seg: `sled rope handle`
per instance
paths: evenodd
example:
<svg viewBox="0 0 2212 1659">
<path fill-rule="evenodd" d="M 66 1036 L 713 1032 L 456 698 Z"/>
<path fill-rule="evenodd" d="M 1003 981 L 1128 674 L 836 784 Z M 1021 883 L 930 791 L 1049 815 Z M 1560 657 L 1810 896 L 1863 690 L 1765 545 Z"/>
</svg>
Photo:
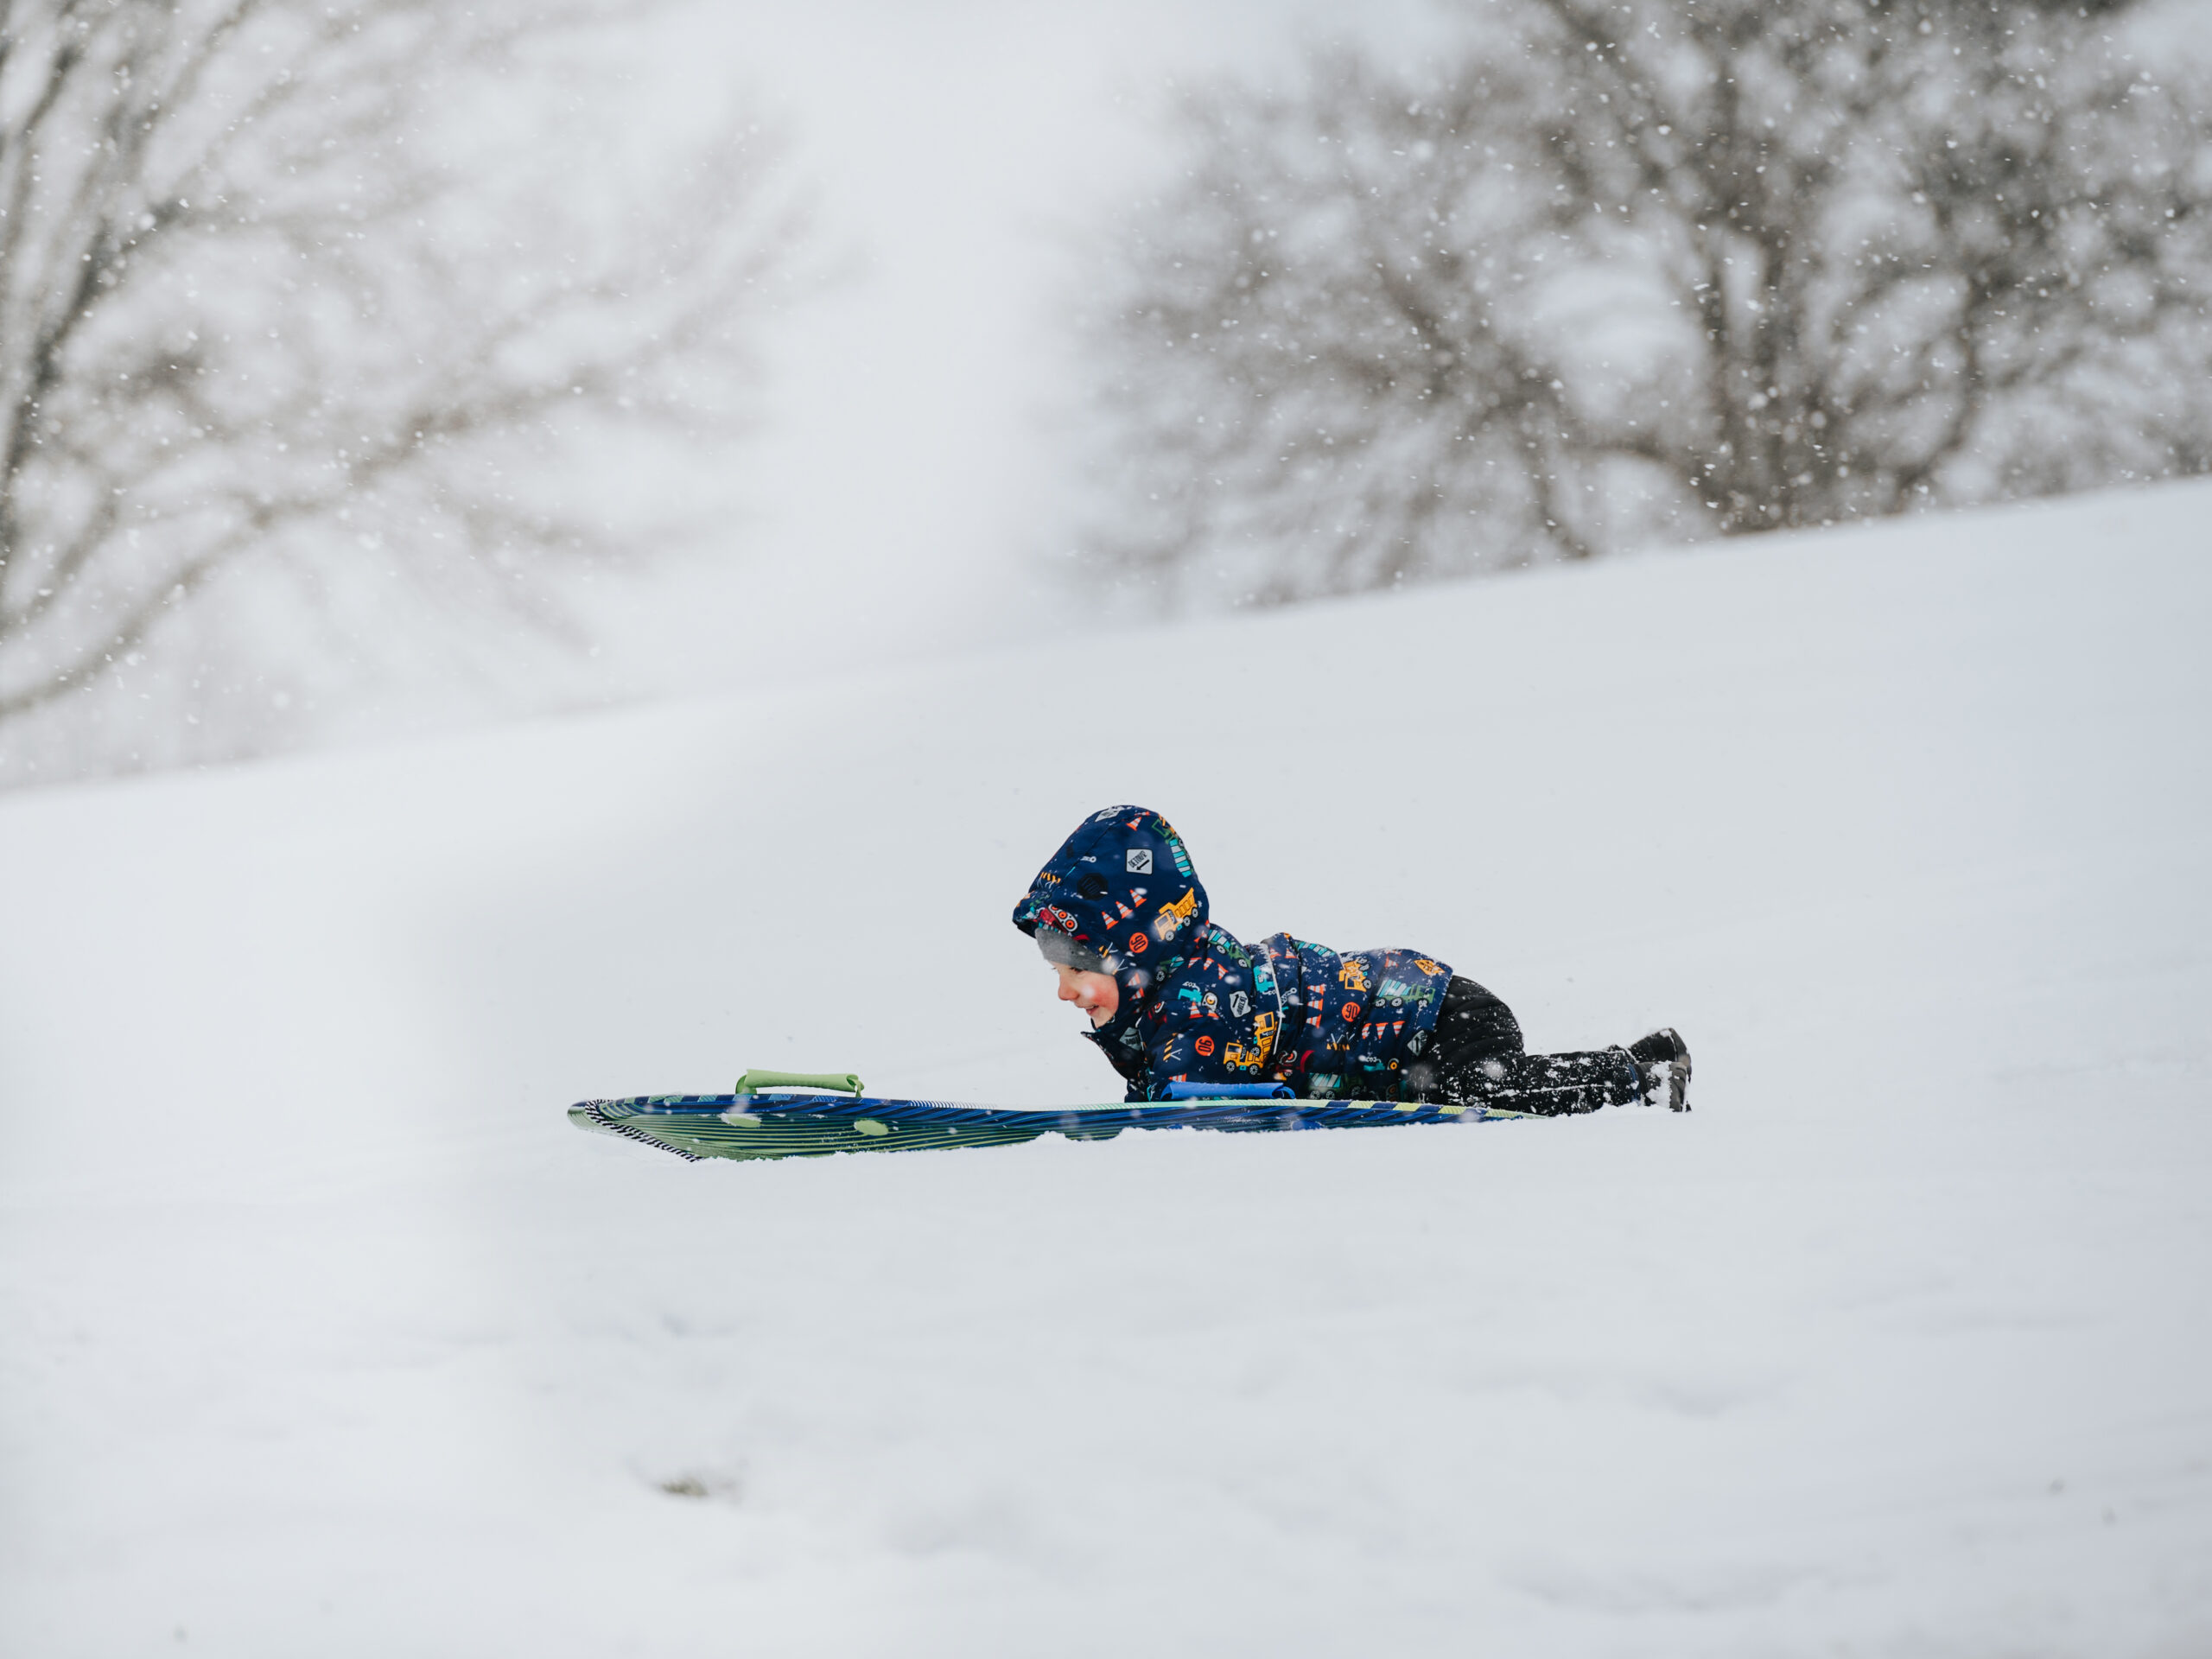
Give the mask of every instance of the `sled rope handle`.
<svg viewBox="0 0 2212 1659">
<path fill-rule="evenodd" d="M 739 1096 L 756 1094 L 770 1089 L 799 1088 L 823 1090 L 860 1096 L 864 1091 L 861 1078 L 855 1073 L 802 1073 L 766 1070 L 748 1070 L 738 1078 L 733 1092 Z"/>
</svg>

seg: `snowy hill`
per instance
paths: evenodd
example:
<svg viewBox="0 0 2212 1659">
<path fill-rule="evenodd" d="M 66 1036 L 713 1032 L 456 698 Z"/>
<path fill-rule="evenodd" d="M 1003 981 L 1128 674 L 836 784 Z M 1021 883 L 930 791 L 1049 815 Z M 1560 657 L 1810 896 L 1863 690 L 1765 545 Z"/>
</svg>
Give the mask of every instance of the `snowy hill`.
<svg viewBox="0 0 2212 1659">
<path fill-rule="evenodd" d="M 0 1651 L 59 1659 L 197 1649 L 252 1656 L 1991 1655 L 2183 1656 L 2212 1642 L 2212 489 L 2196 486 L 1669 555 L 1175 631 L 1085 637 L 1064 604 L 1022 650 L 399 749 L 0 801 L 10 899 L 0 954 Z M 561 1108 L 588 1094 L 723 1088 L 747 1065 L 857 1068 L 876 1089 L 1022 1103 L 1114 1094 L 1006 912 L 1082 811 L 1123 799 L 1160 807 L 1186 836 L 1228 928 L 1428 948 L 1511 1001 L 1536 1047 L 1580 1047 L 1678 1024 L 1697 1052 L 1696 1109 L 1481 1128 L 1246 1138 L 1166 1134 L 909 1157 L 698 1166 L 571 1130 Z"/>
</svg>

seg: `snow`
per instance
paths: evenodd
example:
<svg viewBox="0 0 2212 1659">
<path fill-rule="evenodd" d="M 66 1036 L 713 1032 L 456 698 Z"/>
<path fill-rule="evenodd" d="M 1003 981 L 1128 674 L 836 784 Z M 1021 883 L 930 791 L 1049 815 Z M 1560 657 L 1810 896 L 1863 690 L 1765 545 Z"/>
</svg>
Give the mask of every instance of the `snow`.
<svg viewBox="0 0 2212 1659">
<path fill-rule="evenodd" d="M 2194 485 L 1668 554 L 1166 631 L 1090 633 L 1074 600 L 1040 613 L 1023 647 L 891 668 L 836 661 L 761 691 L 233 771 L 16 796 L 0 804 L 10 892 L 0 984 L 0 1652 L 29 1655 L 846 1655 L 2186 1656 L 2212 1644 L 2212 806 L 2211 489 Z M 1111 1096 L 1007 910 L 1082 811 L 1122 799 L 1160 807 L 1185 834 L 1229 928 L 1430 949 L 1509 998 L 1538 1046 L 1592 1046 L 1675 1023 L 1696 1050 L 1695 1111 L 1458 1128 L 1247 1137 L 1163 1133 L 957 1154 L 699 1166 L 571 1129 L 562 1108 L 588 1095 L 723 1088 L 747 1065 L 855 1068 L 878 1090 L 1028 1103 Z"/>
</svg>

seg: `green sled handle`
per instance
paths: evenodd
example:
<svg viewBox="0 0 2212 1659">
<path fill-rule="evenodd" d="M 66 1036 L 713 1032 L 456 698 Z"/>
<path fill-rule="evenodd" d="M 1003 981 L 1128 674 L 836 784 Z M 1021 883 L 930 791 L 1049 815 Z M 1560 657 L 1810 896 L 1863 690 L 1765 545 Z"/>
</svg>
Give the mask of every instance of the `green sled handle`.
<svg viewBox="0 0 2212 1659">
<path fill-rule="evenodd" d="M 741 1096 L 772 1089 L 799 1088 L 824 1090 L 859 1096 L 864 1092 L 861 1078 L 855 1073 L 802 1073 L 766 1070 L 748 1070 L 739 1077 L 733 1093 Z"/>
</svg>

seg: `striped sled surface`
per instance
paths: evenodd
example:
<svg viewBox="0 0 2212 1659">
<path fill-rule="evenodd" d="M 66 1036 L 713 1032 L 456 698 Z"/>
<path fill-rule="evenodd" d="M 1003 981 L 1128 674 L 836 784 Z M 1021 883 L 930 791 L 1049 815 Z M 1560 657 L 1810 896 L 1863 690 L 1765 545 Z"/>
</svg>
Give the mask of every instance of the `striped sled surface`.
<svg viewBox="0 0 2212 1659">
<path fill-rule="evenodd" d="M 685 1158 L 778 1159 L 854 1152 L 889 1152 L 1004 1146 L 1055 1133 L 1077 1140 L 1105 1140 L 1129 1128 L 1191 1128 L 1233 1132 L 1262 1132 L 1496 1122 L 1528 1116 L 1472 1107 L 1350 1100 L 1303 1100 L 1264 1097 L 1255 1089 L 1241 1097 L 1224 1097 L 1220 1090 L 1202 1097 L 1141 1104 L 1115 1103 L 1024 1110 L 935 1101 L 764 1091 L 716 1095 L 657 1096 L 584 1101 L 568 1109 L 576 1126 L 661 1147 Z"/>
</svg>

